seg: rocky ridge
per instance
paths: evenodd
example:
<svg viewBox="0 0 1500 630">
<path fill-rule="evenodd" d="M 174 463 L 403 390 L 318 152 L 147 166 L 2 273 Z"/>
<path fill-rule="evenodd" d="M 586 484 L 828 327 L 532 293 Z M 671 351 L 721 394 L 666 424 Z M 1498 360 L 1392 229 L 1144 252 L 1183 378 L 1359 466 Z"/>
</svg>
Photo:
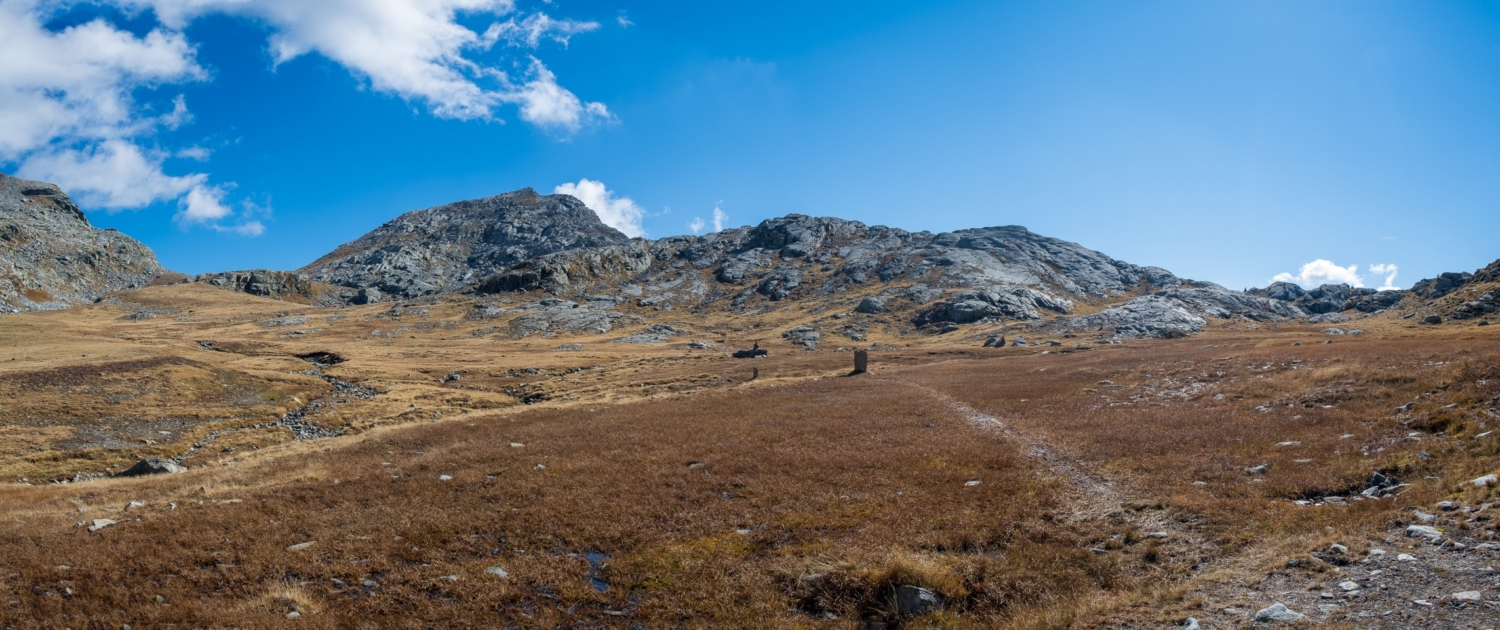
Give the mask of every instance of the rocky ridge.
<svg viewBox="0 0 1500 630">
<path fill-rule="evenodd" d="M 1214 321 L 1277 322 L 1321 318 L 1314 324 L 1349 321 L 1342 313 L 1371 314 L 1392 308 L 1413 293 L 1327 285 L 1309 291 L 1288 282 L 1238 293 L 1215 284 L 1178 278 L 1167 270 L 1130 264 L 1066 241 L 1038 235 L 1018 226 L 978 228 L 945 233 L 915 232 L 829 217 L 790 215 L 702 236 L 674 236 L 656 240 L 630 239 L 603 224 L 593 212 L 571 197 L 524 190 L 407 213 L 296 272 L 298 278 L 335 287 L 312 298 L 306 289 L 288 289 L 289 293 L 316 302 L 366 303 L 454 293 L 485 296 L 539 292 L 568 305 L 534 302 L 524 324 L 513 327 L 518 335 L 608 328 L 619 308 L 702 313 L 719 309 L 747 315 L 807 306 L 813 315 L 832 309 L 858 318 L 823 327 L 857 342 L 874 321 L 908 332 L 950 332 L 965 324 L 1025 323 L 1042 331 L 1113 338 L 1174 337 L 1196 333 Z M 211 282 L 232 289 L 243 283 L 215 277 Z M 279 297 L 275 289 L 255 294 Z"/>
<path fill-rule="evenodd" d="M 62 190 L 52 184 L 19 179 L 0 174 L 0 313 L 36 310 L 55 310 L 78 304 L 91 303 L 108 293 L 147 285 L 166 273 L 151 250 L 135 240 L 112 229 L 99 229 L 91 226 L 83 213 Z"/>
<path fill-rule="evenodd" d="M 1085 334 L 1108 339 L 1189 336 L 1216 321 L 1339 323 L 1396 308 L 1410 298 L 1409 310 L 1444 302 L 1428 320 L 1482 318 L 1500 306 L 1500 292 L 1474 290 L 1500 279 L 1500 261 L 1476 274 L 1452 273 L 1418 283 L 1411 291 L 1386 291 L 1329 284 L 1310 290 L 1285 282 L 1241 292 L 1178 277 L 1164 269 L 1133 265 L 1067 241 L 1039 235 L 1019 226 L 976 228 L 943 233 L 915 232 L 829 217 L 789 215 L 701 236 L 676 236 L 653 240 L 627 238 L 572 196 L 539 194 L 529 189 L 408 212 L 294 272 L 257 270 L 205 274 L 185 280 L 260 296 L 323 307 L 452 295 L 478 298 L 478 311 L 506 311 L 487 297 L 534 293 L 509 327 L 516 337 L 608 330 L 622 322 L 643 322 L 642 312 L 683 310 L 696 314 L 720 311 L 744 315 L 799 310 L 817 319 L 803 323 L 811 332 L 836 334 L 857 342 L 875 325 L 897 333 L 948 333 L 964 325 L 1024 325 L 1040 333 Z M 0 279 L 11 279 L 12 291 L 0 283 L 0 309 L 58 308 L 95 299 L 110 291 L 144 285 L 165 273 L 145 246 L 114 232 L 94 230 L 62 192 L 52 185 L 5 178 L 0 203 L 0 244 L 22 243 L 0 258 Z"/>
</svg>

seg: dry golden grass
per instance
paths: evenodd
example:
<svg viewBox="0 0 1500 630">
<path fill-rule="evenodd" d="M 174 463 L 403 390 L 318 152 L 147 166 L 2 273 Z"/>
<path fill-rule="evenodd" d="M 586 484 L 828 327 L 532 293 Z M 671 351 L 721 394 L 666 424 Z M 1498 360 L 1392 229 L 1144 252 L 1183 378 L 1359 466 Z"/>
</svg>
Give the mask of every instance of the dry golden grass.
<svg viewBox="0 0 1500 630">
<path fill-rule="evenodd" d="M 851 627 L 900 621 L 915 627 L 1059 628 L 1166 624 L 1236 599 L 1235 588 L 1335 540 L 1363 549 L 1405 508 L 1453 496 L 1475 504 L 1493 493 L 1459 483 L 1500 467 L 1500 439 L 1481 435 L 1499 420 L 1487 411 L 1500 393 L 1500 340 L 1486 329 L 1408 330 L 1400 320 L 1366 319 L 1367 335 L 1326 344 L 1314 327 L 1223 328 L 1191 339 L 1093 347 L 979 349 L 959 336 L 873 339 L 907 348 L 872 353 L 872 374 L 846 378 L 849 353 L 793 350 L 776 342 L 796 318 L 686 321 L 699 338 L 725 344 L 710 352 L 609 343 L 631 329 L 600 336 L 518 340 L 474 333 L 495 322 L 468 320 L 469 304 L 436 301 L 420 314 L 389 315 L 389 304 L 325 311 L 191 286 L 167 286 L 125 294 L 118 305 L 0 318 L 0 378 L 0 436 L 13 437 L 0 453 L 0 472 L 37 481 L 178 452 L 211 429 L 262 421 L 330 389 L 297 354 L 334 351 L 346 359 L 323 373 L 378 390 L 380 396 L 335 406 L 310 418 L 317 426 L 349 426 L 345 437 L 295 442 L 284 429 L 230 433 L 190 458 L 191 472 L 164 477 L 0 487 L 0 627 L 275 627 L 295 610 L 309 627 L 595 627 Z M 1303 508 L 1291 500 L 1348 492 L 1377 469 L 1414 485 L 1397 499 Z M 157 444 L 68 449 L 81 433 L 119 435 L 167 418 L 183 427 Z M 941 612 L 900 620 L 892 596 L 898 585 L 922 585 L 945 598 Z M 297 335 L 258 323 L 285 313 L 306 315 L 322 331 Z M 724 350 L 764 339 L 774 356 L 751 362 L 726 359 Z M 170 307 L 176 313 L 122 321 L 132 309 Z M 93 533 L 76 524 L 102 518 L 121 522 Z M 401 337 L 370 336 L 395 324 L 409 328 Z M 562 343 L 585 343 L 582 352 L 552 352 Z M 40 429 L 25 418 L 53 418 Z M 1411 414 L 1392 410 L 1416 399 Z M 1261 477 L 1244 470 L 1269 463 Z"/>
</svg>

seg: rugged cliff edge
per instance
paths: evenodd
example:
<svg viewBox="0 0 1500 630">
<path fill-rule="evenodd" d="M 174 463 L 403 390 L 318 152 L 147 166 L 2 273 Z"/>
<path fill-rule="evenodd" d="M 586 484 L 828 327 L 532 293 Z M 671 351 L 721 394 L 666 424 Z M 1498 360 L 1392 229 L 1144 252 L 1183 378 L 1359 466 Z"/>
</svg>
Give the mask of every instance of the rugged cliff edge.
<svg viewBox="0 0 1500 630">
<path fill-rule="evenodd" d="M 111 229 L 103 230 L 92 227 L 84 215 L 65 193 L 52 184 L 19 179 L 0 174 L 0 312 L 61 309 L 75 304 L 90 303 L 111 292 L 144 286 L 166 273 L 151 250 L 135 240 Z"/>
</svg>

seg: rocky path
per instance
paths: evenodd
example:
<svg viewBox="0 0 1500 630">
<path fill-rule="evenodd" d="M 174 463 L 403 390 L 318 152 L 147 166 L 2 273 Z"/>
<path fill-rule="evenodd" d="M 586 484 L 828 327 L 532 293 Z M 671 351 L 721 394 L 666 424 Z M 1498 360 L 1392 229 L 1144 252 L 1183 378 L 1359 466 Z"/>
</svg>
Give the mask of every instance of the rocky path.
<svg viewBox="0 0 1500 630">
<path fill-rule="evenodd" d="M 1214 543 L 1203 536 L 1194 523 L 1174 520 L 1163 510 L 1131 510 L 1128 506 L 1134 503 L 1154 503 L 1153 497 L 1128 485 L 1108 479 L 1047 442 L 1043 437 L 1020 429 L 1013 424 L 982 412 L 937 389 L 906 381 L 879 379 L 916 390 L 965 417 L 977 428 L 996 431 L 1019 445 L 1052 474 L 1067 480 L 1072 493 L 1069 498 L 1072 509 L 1068 519 L 1077 524 L 1107 523 L 1113 529 L 1136 529 L 1156 543 L 1165 551 L 1186 559 L 1201 556 L 1204 550 L 1214 548 Z M 1111 553 L 1104 548 L 1094 548 L 1095 553 Z"/>
<path fill-rule="evenodd" d="M 1088 510 L 1100 515 L 1119 510 L 1122 504 L 1120 492 L 1113 483 L 1099 476 L 1090 473 L 1072 459 L 1061 454 L 1037 436 L 1022 432 L 1013 426 L 962 402 L 937 389 L 911 382 L 880 379 L 917 390 L 966 418 L 975 426 L 999 432 L 1007 438 L 1021 445 L 1035 459 L 1044 464 L 1049 471 L 1069 480 L 1071 485 L 1087 498 L 1088 502 L 1097 509 Z"/>
</svg>

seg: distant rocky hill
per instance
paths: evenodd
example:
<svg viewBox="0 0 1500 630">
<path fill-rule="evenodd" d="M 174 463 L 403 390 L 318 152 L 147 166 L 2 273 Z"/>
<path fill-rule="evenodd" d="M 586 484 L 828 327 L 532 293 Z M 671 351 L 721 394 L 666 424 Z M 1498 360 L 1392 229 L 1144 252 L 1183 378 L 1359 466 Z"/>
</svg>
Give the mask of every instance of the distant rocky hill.
<svg viewBox="0 0 1500 630">
<path fill-rule="evenodd" d="M 543 196 L 528 188 L 510 193 L 408 212 L 298 270 L 314 281 L 364 290 L 356 299 L 363 301 L 407 298 L 458 289 L 522 261 L 562 250 L 604 246 L 626 242 L 627 236 L 604 224 L 584 204 L 571 196 L 557 195 Z"/>
<path fill-rule="evenodd" d="M 0 312 L 61 309 L 75 304 L 90 303 L 111 292 L 144 286 L 166 273 L 151 250 L 135 240 L 111 229 L 103 230 L 92 227 L 85 216 L 64 192 L 52 184 L 19 179 L 0 174 Z"/>
<path fill-rule="evenodd" d="M 532 315 L 568 311 L 570 321 L 612 321 L 607 314 L 621 308 L 697 312 L 720 310 L 745 314 L 801 308 L 817 313 L 840 308 L 858 315 L 840 330 L 859 339 L 862 319 L 898 320 L 901 330 L 940 332 L 968 323 L 1028 322 L 1065 329 L 1104 331 L 1123 336 L 1173 336 L 1200 331 L 1209 317 L 1275 321 L 1308 316 L 1301 308 L 1270 297 L 1233 292 L 1216 285 L 1180 279 L 1163 269 L 1133 265 L 1069 242 L 1036 234 L 1017 226 L 979 228 L 946 233 L 913 232 L 834 218 L 791 215 L 703 236 L 677 236 L 657 240 L 629 239 L 603 224 L 592 211 L 570 196 L 544 196 L 525 190 L 408 213 L 298 271 L 314 281 L 343 286 L 351 302 L 370 302 L 458 292 L 482 295 L 541 292 L 556 298 Z"/>
<path fill-rule="evenodd" d="M 804 323 L 788 334 L 811 346 L 826 332 L 858 342 L 874 327 L 895 333 L 944 334 L 966 326 L 1021 325 L 1037 333 L 1111 338 L 1180 336 L 1195 333 L 1216 321 L 1337 323 L 1394 309 L 1425 322 L 1482 319 L 1500 307 L 1500 261 L 1476 273 L 1451 273 L 1417 283 L 1411 291 L 1384 291 L 1330 284 L 1310 290 L 1286 282 L 1239 293 L 1211 283 L 1182 279 L 1163 269 L 1134 265 L 1072 243 L 1013 226 L 978 228 L 941 233 L 915 232 L 835 218 L 790 215 L 702 236 L 631 239 L 605 224 L 577 198 L 524 190 L 406 213 L 295 272 L 256 270 L 205 274 L 185 280 L 296 303 L 332 306 L 450 295 L 476 298 L 476 317 L 486 319 L 510 312 L 513 335 L 603 332 L 620 323 L 664 318 L 663 313 L 750 315 L 783 312 Z M 144 246 L 115 232 L 95 230 L 56 186 L 0 177 L 0 309 L 62 308 L 120 289 L 141 286 L 166 273 Z M 664 327 L 639 339 L 665 338 L 681 332 Z"/>
</svg>

